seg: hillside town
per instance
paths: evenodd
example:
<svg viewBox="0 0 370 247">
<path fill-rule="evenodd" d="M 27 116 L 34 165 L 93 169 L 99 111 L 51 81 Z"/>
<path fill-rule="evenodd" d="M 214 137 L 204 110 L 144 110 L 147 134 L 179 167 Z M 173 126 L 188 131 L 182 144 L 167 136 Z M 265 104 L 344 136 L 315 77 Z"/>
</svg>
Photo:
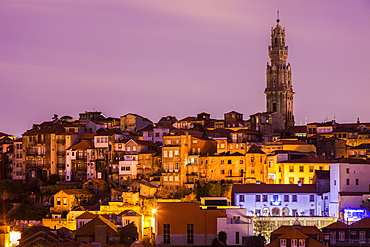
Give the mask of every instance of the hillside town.
<svg viewBox="0 0 370 247">
<path fill-rule="evenodd" d="M 137 113 L 124 113 L 120 116 L 105 116 L 103 112 L 87 111 L 71 116 L 54 115 L 44 122 L 34 124 L 19 137 L 0 132 L 0 159 L 1 219 L 0 246 L 60 246 L 260 246 L 301 247 L 324 246 L 370 246 L 370 124 L 357 119 L 350 123 L 339 123 L 334 120 L 295 125 L 293 108 L 292 66 L 287 62 L 288 48 L 285 44 L 285 30 L 278 19 L 271 31 L 271 45 L 267 48 L 270 60 L 266 68 L 266 111 L 246 114 L 234 111 L 226 112 L 222 119 L 215 119 L 205 111 L 180 119 L 173 115 L 164 116 L 157 120 L 151 120 Z"/>
</svg>

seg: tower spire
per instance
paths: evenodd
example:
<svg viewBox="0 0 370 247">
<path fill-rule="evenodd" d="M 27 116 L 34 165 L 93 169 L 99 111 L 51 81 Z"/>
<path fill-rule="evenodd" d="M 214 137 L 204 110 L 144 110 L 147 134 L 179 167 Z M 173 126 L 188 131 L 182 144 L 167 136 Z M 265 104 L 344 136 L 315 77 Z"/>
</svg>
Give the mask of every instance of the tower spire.
<svg viewBox="0 0 370 247">
<path fill-rule="evenodd" d="M 270 60 L 270 64 L 267 65 L 266 74 L 266 87 L 265 91 L 266 97 L 266 110 L 269 112 L 279 112 L 283 115 L 286 125 L 286 129 L 294 125 L 293 102 L 293 97 L 294 93 L 292 85 L 292 75 L 290 63 L 287 63 L 288 53 L 288 46 L 285 45 L 285 28 L 281 27 L 279 19 L 277 19 L 276 27 L 271 29 L 271 44 L 268 48 Z M 279 18 L 279 9 L 277 12 L 277 17 Z"/>
<path fill-rule="evenodd" d="M 279 7 L 277 10 L 277 20 L 275 21 L 280 22 L 280 18 L 279 14 L 280 16 Z"/>
</svg>

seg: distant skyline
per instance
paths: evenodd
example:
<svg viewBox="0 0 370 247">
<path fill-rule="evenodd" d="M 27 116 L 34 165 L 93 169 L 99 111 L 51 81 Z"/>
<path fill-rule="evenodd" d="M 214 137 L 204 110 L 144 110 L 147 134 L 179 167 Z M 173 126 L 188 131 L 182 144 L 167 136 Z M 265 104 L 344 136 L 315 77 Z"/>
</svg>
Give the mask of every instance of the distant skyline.
<svg viewBox="0 0 370 247">
<path fill-rule="evenodd" d="M 100 111 L 109 117 L 119 117 L 128 113 L 136 113 L 156 122 L 163 116 L 172 115 L 180 119 L 202 112 L 210 113 L 212 118 L 223 119 L 223 114 L 234 110 L 243 114 L 245 119 L 255 113 L 265 111 L 266 64 L 269 60 L 268 53 L 271 28 L 276 25 L 277 13 L 279 8 L 281 24 L 286 30 L 286 44 L 289 48 L 288 62 L 292 65 L 294 100 L 294 112 L 296 124 L 336 119 L 340 123 L 360 121 L 370 122 L 369 106 L 370 78 L 370 1 L 320 0 L 309 1 L 297 0 L 248 0 L 190 0 L 184 1 L 160 0 L 52 0 L 0 0 L 0 71 L 2 107 L 0 117 L 0 132 L 19 136 L 34 124 L 52 120 L 54 113 L 61 117 L 67 115 L 77 118 L 79 113 L 86 111 Z"/>
</svg>

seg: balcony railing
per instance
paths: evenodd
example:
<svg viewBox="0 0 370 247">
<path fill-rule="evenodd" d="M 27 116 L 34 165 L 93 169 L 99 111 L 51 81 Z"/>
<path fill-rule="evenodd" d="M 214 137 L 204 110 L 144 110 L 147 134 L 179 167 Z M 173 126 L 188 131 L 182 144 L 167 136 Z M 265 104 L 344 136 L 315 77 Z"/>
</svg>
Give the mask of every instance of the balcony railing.
<svg viewBox="0 0 370 247">
<path fill-rule="evenodd" d="M 77 155 L 76 158 L 76 160 L 86 160 L 87 158 L 87 156 L 81 155 Z"/>
<path fill-rule="evenodd" d="M 27 150 L 26 155 L 29 156 L 34 156 L 36 153 L 36 151 L 34 150 Z"/>
<path fill-rule="evenodd" d="M 65 163 L 58 163 L 57 166 L 58 168 L 65 169 Z"/>
</svg>

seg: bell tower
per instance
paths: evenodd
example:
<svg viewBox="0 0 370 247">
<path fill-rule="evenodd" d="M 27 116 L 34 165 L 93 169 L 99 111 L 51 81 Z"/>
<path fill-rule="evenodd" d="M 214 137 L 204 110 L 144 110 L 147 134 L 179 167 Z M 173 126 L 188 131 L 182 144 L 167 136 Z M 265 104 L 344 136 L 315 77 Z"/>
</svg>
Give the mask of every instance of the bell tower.
<svg viewBox="0 0 370 247">
<path fill-rule="evenodd" d="M 288 50 L 288 46 L 285 45 L 285 28 L 281 27 L 279 18 L 277 19 L 275 28 L 271 28 L 271 44 L 268 48 L 269 51 L 270 63 L 267 63 L 266 76 L 266 81 L 267 83 L 265 91 L 266 97 L 266 108 L 267 112 L 279 112 L 283 115 L 286 122 L 285 128 L 287 129 L 291 126 L 294 126 L 293 103 L 293 96 L 294 94 L 292 86 L 292 78 L 291 67 L 289 63 L 287 65 Z"/>
</svg>

